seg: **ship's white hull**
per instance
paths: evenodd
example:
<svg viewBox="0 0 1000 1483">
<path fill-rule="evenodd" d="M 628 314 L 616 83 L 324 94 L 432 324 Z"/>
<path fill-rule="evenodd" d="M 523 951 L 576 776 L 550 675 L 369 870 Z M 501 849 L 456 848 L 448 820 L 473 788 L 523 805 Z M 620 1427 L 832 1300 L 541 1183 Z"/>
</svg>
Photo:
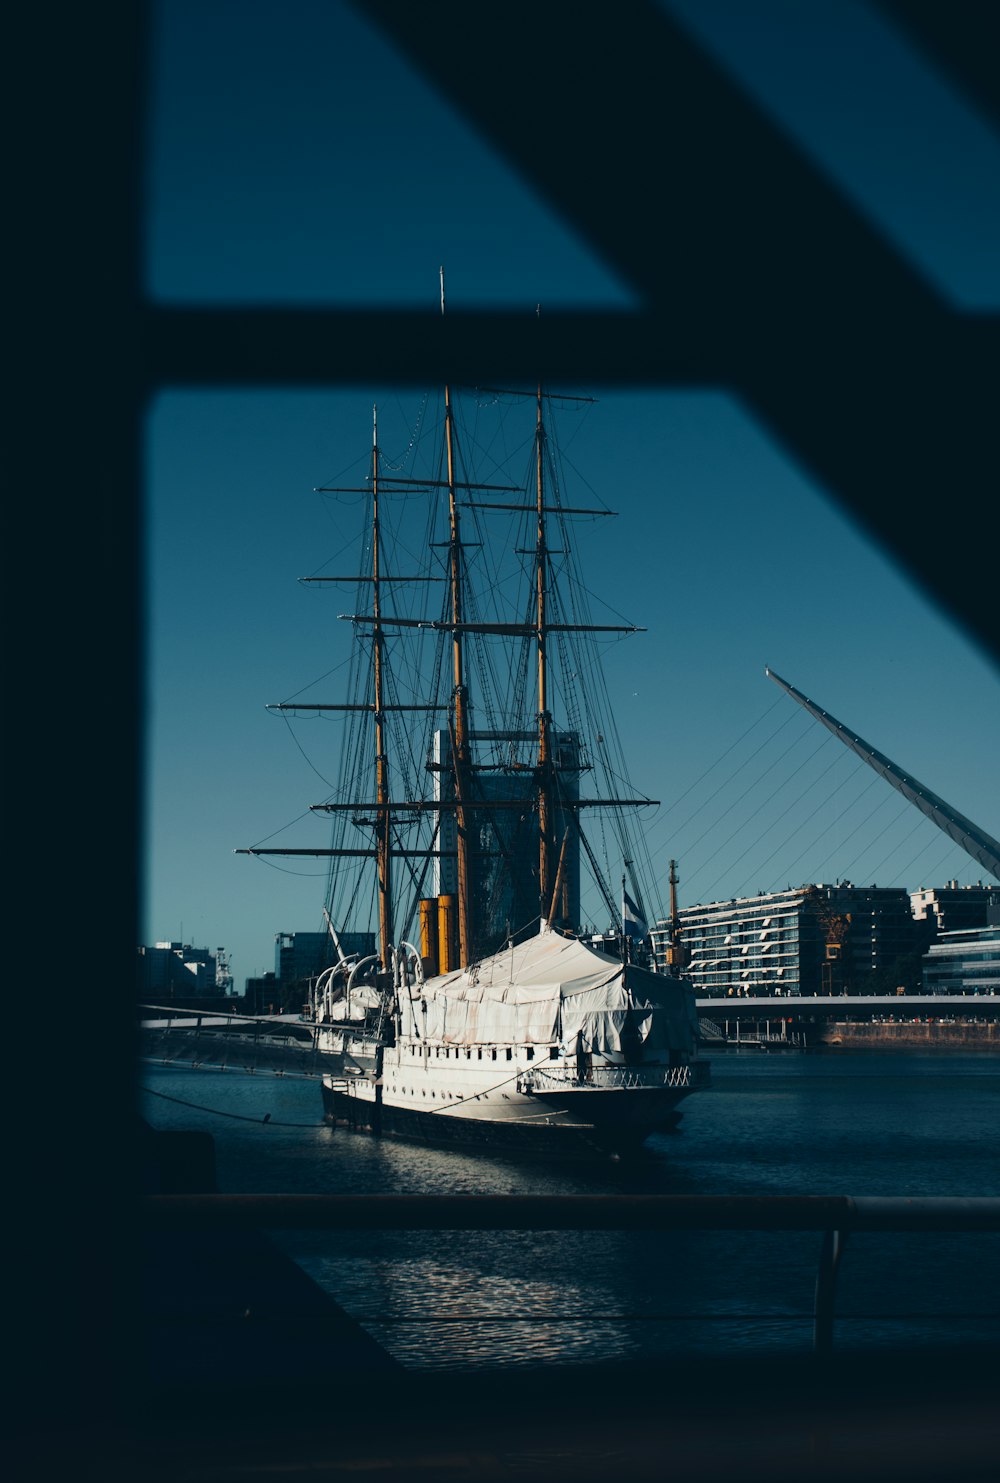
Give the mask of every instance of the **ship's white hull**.
<svg viewBox="0 0 1000 1483">
<path fill-rule="evenodd" d="M 353 1076 L 374 1072 L 380 1047 L 377 1039 L 373 1036 L 364 1034 L 359 1027 L 320 1024 L 316 1029 L 316 1047 L 319 1065 L 333 1076 Z"/>
<path fill-rule="evenodd" d="M 323 1076 L 324 1115 L 332 1125 L 446 1146 L 492 1147 L 539 1153 L 621 1153 L 637 1147 L 653 1132 L 673 1130 L 681 1119 L 676 1107 L 686 1095 L 707 1083 L 707 1067 L 702 1065 L 583 1068 L 557 1063 L 542 1066 L 532 1062 L 480 1061 L 457 1056 L 450 1062 L 407 1046 L 386 1048 L 381 1075 Z"/>
</svg>

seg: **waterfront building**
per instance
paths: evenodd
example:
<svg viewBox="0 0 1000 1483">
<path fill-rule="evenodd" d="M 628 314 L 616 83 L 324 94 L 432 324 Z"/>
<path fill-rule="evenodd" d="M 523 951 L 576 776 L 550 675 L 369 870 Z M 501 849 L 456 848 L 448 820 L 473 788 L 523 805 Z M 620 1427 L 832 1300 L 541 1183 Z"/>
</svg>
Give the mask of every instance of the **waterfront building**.
<svg viewBox="0 0 1000 1483">
<path fill-rule="evenodd" d="M 988 908 L 991 898 L 997 897 L 997 887 L 984 886 L 981 881 L 974 885 L 959 887 L 957 880 L 950 880 L 945 887 L 922 888 L 909 894 L 915 920 L 927 920 L 937 934 L 968 928 L 978 928 L 986 925 Z"/>
<path fill-rule="evenodd" d="M 1000 925 L 987 925 L 944 932 L 931 944 L 923 961 L 923 988 L 925 993 L 950 994 L 954 993 L 1000 995 Z"/>
<path fill-rule="evenodd" d="M 280 1010 L 280 1004 L 277 981 L 274 972 L 267 972 L 260 976 L 252 976 L 245 979 L 244 992 L 244 1005 L 247 1012 L 253 1014 L 271 1014 Z"/>
<path fill-rule="evenodd" d="M 278 984 L 286 986 L 313 978 L 337 961 L 336 947 L 329 931 L 316 932 L 280 932 L 275 935 L 275 962 L 274 975 Z M 338 934 L 343 952 L 347 956 L 367 957 L 375 952 L 375 932 L 347 932 Z"/>
<path fill-rule="evenodd" d="M 678 913 L 681 941 L 688 961 L 684 971 L 701 997 L 793 997 L 837 993 L 892 992 L 909 971 L 916 975 L 922 940 L 912 915 L 909 896 L 903 888 L 843 884 L 808 884 L 795 889 L 684 908 Z M 660 921 L 651 933 L 657 968 L 666 972 L 670 922 Z"/>
<path fill-rule="evenodd" d="M 139 983 L 140 997 L 148 1002 L 195 996 L 210 996 L 219 992 L 217 957 L 206 948 L 196 948 L 180 942 L 159 942 L 152 946 L 139 946 Z"/>
</svg>

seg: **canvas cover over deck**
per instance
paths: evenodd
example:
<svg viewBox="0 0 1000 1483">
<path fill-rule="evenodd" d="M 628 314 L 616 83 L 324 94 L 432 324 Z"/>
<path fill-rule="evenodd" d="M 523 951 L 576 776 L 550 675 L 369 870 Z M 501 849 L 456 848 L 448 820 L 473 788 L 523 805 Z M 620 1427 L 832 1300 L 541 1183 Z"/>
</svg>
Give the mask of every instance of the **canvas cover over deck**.
<svg viewBox="0 0 1000 1483">
<path fill-rule="evenodd" d="M 420 1035 L 430 1042 L 453 1045 L 560 1045 L 566 1054 L 596 1053 L 615 1059 L 659 1061 L 672 1051 L 688 1057 L 693 1054 L 697 1030 L 694 991 L 688 981 L 654 974 L 596 951 L 582 942 L 544 926 L 536 936 L 459 971 L 431 979 L 410 989 Z"/>
</svg>

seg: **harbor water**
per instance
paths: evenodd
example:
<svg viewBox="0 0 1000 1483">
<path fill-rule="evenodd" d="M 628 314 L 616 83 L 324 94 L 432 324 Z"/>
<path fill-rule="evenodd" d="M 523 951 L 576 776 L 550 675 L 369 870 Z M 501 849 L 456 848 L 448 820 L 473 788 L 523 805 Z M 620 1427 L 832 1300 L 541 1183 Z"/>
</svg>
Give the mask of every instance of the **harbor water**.
<svg viewBox="0 0 1000 1483">
<path fill-rule="evenodd" d="M 143 1114 L 156 1129 L 207 1129 L 215 1139 L 219 1188 L 231 1193 L 1000 1196 L 997 1129 L 1000 1112 L 1000 1059 L 992 1055 L 856 1052 L 753 1052 L 711 1054 L 714 1089 L 688 1099 L 680 1133 L 652 1137 L 635 1159 L 586 1163 L 458 1153 L 325 1127 L 317 1079 L 143 1064 Z M 405 1367 L 459 1369 L 635 1359 L 653 1355 L 809 1352 L 819 1233 L 501 1232 L 277 1233 L 276 1243 Z M 983 1350 L 984 1364 L 1000 1347 L 1000 1235 L 855 1235 L 848 1246 L 839 1273 L 835 1343 L 841 1349 L 960 1345 Z"/>
</svg>

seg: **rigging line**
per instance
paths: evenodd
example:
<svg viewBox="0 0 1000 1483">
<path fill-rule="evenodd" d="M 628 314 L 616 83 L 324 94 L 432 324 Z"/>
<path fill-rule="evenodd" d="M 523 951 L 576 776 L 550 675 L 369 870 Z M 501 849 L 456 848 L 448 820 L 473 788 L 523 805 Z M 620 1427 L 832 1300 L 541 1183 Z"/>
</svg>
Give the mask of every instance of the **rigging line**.
<svg viewBox="0 0 1000 1483">
<path fill-rule="evenodd" d="M 567 454 L 566 449 L 578 436 L 584 425 L 582 420 L 574 430 L 566 444 L 560 440 L 553 457 L 558 459 L 559 464 L 567 466 L 571 471 L 573 476 L 582 486 L 586 488 L 596 501 L 607 507 L 602 495 Z"/>
<path fill-rule="evenodd" d="M 579 822 L 578 811 L 574 811 L 571 818 L 589 861 L 593 872 L 593 880 L 609 912 L 613 931 L 621 931 L 621 920 L 606 882 L 605 873 L 601 871 L 588 839 Z M 601 826 L 606 871 L 610 875 L 610 867 L 607 856 L 607 849 L 604 837 L 602 819 Z"/>
<path fill-rule="evenodd" d="M 324 681 L 351 663 L 352 655 L 349 654 L 346 658 L 323 674 L 306 683 L 301 689 L 285 699 L 282 704 L 291 704 L 307 689 Z M 308 703 L 304 702 L 302 708 L 308 708 Z"/>
<path fill-rule="evenodd" d="M 364 879 L 364 871 L 359 868 L 355 880 L 354 889 L 346 910 L 340 917 L 341 924 L 350 920 Z M 334 908 L 334 883 L 331 879 L 327 900 L 327 906 L 330 918 L 333 919 L 335 915 Z"/>
<path fill-rule="evenodd" d="M 263 837 L 255 842 L 251 848 L 257 849 L 304 819 L 310 816 L 310 812 L 308 809 L 302 813 L 274 831 L 268 836 Z"/>
<path fill-rule="evenodd" d="M 615 608 L 604 599 L 590 590 L 578 577 L 570 578 L 579 589 L 589 600 L 592 596 L 601 608 L 617 617 L 626 625 L 632 625 L 632 619 Z M 628 634 L 612 636 L 605 640 L 606 645 L 621 642 L 634 635 Z"/>
<path fill-rule="evenodd" d="M 796 832 L 812 819 L 819 810 L 824 806 L 822 802 L 815 811 L 812 812 L 804 822 L 795 828 L 792 832 L 764 862 L 756 868 L 760 871 L 773 857 L 777 853 L 785 847 L 794 836 Z M 867 765 L 862 759 L 857 765 L 837 787 L 823 802 L 828 803 L 844 785 L 857 776 L 858 773 L 864 770 Z M 817 840 L 812 840 L 796 859 L 786 865 L 786 873 L 816 846 Z M 876 776 L 868 785 L 854 802 L 858 802 L 865 792 L 880 779 Z M 745 886 L 751 883 L 749 881 L 743 883 Z M 777 886 L 772 886 L 771 890 L 777 889 Z M 849 807 L 853 807 L 852 803 Z"/>
<path fill-rule="evenodd" d="M 148 1087 L 140 1087 L 143 1093 L 180 1105 L 221 1117 L 249 1122 L 258 1126 L 306 1128 L 321 1128 L 325 1126 L 322 1122 L 314 1123 L 296 1123 L 273 1120 L 269 1114 L 261 1118 L 227 1112 L 167 1095 Z"/>
<path fill-rule="evenodd" d="M 396 853 L 393 857 L 395 863 L 401 863 L 409 875 L 411 884 L 419 891 L 420 885 L 426 871 L 426 867 L 429 862 L 429 855 L 425 860 L 419 881 L 412 860 L 407 856 Z M 403 843 L 401 836 L 401 826 L 393 821 L 392 828 L 397 849 L 401 847 Z"/>
<path fill-rule="evenodd" d="M 516 1080 L 522 1075 L 522 1070 L 520 1069 L 509 1077 L 500 1082 L 481 1091 L 452 1102 L 444 1106 L 424 1110 L 431 1114 L 447 1112 L 468 1102 L 476 1100 L 498 1090 Z M 550 1062 L 553 1058 L 551 1052 L 546 1059 Z M 539 1062 L 543 1066 L 546 1062 Z"/>
<path fill-rule="evenodd" d="M 623 787 L 632 790 L 637 793 L 642 792 L 631 780 L 630 778 L 617 772 L 607 762 L 604 769 L 608 777 L 612 779 Z M 647 802 L 649 806 L 657 806 L 654 801 L 647 796 Z"/>
<path fill-rule="evenodd" d="M 287 713 L 282 712 L 281 716 L 294 743 L 309 768 L 331 792 L 336 793 L 336 784 L 323 774 L 313 762 L 296 735 L 290 719 Z"/>
<path fill-rule="evenodd" d="M 344 541 L 323 560 L 318 567 L 313 568 L 309 576 L 317 576 L 323 573 L 325 569 L 337 562 L 339 565 L 344 559 L 351 560 L 349 554 L 358 543 L 358 536 L 356 535 L 349 540 Z M 334 517 L 328 506 L 324 503 L 321 507 L 330 523 L 334 523 Z M 337 526 L 338 534 L 343 536 L 343 524 L 342 519 L 337 519 Z M 299 578 L 300 584 L 303 579 Z"/>
<path fill-rule="evenodd" d="M 828 744 L 825 738 L 816 749 L 801 762 L 788 778 L 782 780 L 772 792 L 711 854 L 692 871 L 688 872 L 688 883 L 705 869 L 708 863 L 733 841 L 738 833 L 742 831 L 787 785 Z M 732 864 L 738 863 L 764 836 L 776 824 L 843 758 L 843 753 L 838 750 L 833 761 L 818 778 L 809 783 L 806 788 L 747 848 Z M 828 740 L 832 741 L 836 739 L 831 735 Z"/>
<path fill-rule="evenodd" d="M 404 468 L 420 436 L 420 431 L 430 395 L 429 391 L 425 391 L 418 410 L 416 418 L 409 436 L 409 441 L 406 449 L 397 462 L 388 461 L 383 453 L 383 470 L 391 472 L 396 472 Z M 395 399 L 399 415 L 404 424 L 408 427 L 408 420 L 400 398 L 397 393 Z"/>
<path fill-rule="evenodd" d="M 363 471 L 356 476 L 360 479 L 368 476 L 370 469 L 370 449 L 353 459 L 338 472 L 322 480 L 323 485 L 335 484 L 349 475 L 353 475 L 357 469 Z"/>
<path fill-rule="evenodd" d="M 419 879 L 414 882 L 415 889 L 408 913 L 404 916 L 403 930 L 409 938 L 411 927 L 416 918 L 427 874 L 431 864 L 431 857 L 430 852 L 438 841 L 441 819 L 440 815 L 435 823 L 428 847 L 428 853 L 425 858 L 420 873 Z"/>
<path fill-rule="evenodd" d="M 263 865 L 275 871 L 307 879 L 318 879 L 327 873 L 327 868 L 312 871 L 296 869 L 290 866 L 282 865 L 275 861 L 262 856 L 255 856 Z"/>
</svg>

